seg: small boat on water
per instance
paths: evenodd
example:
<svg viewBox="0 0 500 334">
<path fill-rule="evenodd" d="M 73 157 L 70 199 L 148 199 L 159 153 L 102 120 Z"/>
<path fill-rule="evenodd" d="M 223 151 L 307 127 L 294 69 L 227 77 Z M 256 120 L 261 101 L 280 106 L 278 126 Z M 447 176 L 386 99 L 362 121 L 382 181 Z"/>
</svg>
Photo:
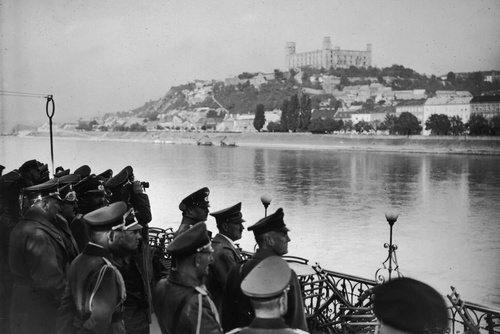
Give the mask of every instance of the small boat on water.
<svg viewBox="0 0 500 334">
<path fill-rule="evenodd" d="M 204 136 L 197 141 L 197 145 L 200 146 L 213 146 L 213 143 L 212 142 L 208 140 L 203 140 L 206 138 L 208 138 L 208 136 L 206 135 Z"/>
<path fill-rule="evenodd" d="M 223 147 L 235 147 L 237 146 L 235 142 L 225 142 L 225 140 L 227 137 L 228 136 L 224 136 L 220 141 L 220 145 Z"/>
</svg>

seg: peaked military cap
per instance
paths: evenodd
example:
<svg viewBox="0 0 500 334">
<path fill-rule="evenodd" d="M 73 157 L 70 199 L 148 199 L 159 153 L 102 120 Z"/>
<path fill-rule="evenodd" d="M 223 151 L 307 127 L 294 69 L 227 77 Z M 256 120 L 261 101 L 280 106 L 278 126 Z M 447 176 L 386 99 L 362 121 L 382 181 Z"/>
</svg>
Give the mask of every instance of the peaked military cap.
<svg viewBox="0 0 500 334">
<path fill-rule="evenodd" d="M 81 181 L 81 176 L 78 174 L 73 174 L 75 173 L 71 174 L 70 174 L 59 177 L 59 185 L 62 186 L 67 185 L 65 184 L 70 184 L 74 185 Z"/>
<path fill-rule="evenodd" d="M 70 170 L 68 169 L 63 170 L 65 169 L 62 170 L 57 172 L 54 175 L 55 178 L 59 178 L 66 175 L 70 174 Z"/>
<path fill-rule="evenodd" d="M 38 169 L 39 167 L 39 163 L 36 159 L 32 159 L 25 162 L 19 167 L 19 170 L 25 170 L 34 169 Z"/>
<path fill-rule="evenodd" d="M 83 196 L 87 194 L 97 193 L 100 194 L 100 193 L 104 194 L 105 193 L 104 184 L 103 186 L 104 181 L 101 179 L 92 174 L 92 175 L 89 176 L 83 179 L 74 186 L 75 190 L 76 191 L 78 195 Z"/>
<path fill-rule="evenodd" d="M 69 202 L 73 203 L 77 202 L 77 198 L 76 193 L 73 189 L 73 185 L 71 184 L 67 184 L 65 185 L 59 189 L 60 197 L 61 197 L 63 202 Z"/>
<path fill-rule="evenodd" d="M 185 211 L 188 206 L 191 206 L 196 205 L 194 206 L 210 207 L 209 203 L 209 199 L 208 197 L 210 193 L 209 189 L 206 187 L 204 187 L 191 194 L 182 200 L 180 204 L 179 203 L 179 208 L 181 211 Z"/>
<path fill-rule="evenodd" d="M 286 232 L 290 231 L 286 226 L 283 219 L 284 215 L 283 209 L 279 208 L 275 213 L 263 218 L 253 225 L 247 228 L 249 231 L 253 231 L 255 236 L 261 235 L 268 232 L 273 231 L 278 231 Z"/>
<path fill-rule="evenodd" d="M 103 179 L 107 180 L 113 177 L 113 170 L 111 169 L 107 169 L 107 170 L 97 175 L 99 177 L 103 178 Z"/>
<path fill-rule="evenodd" d="M 123 186 L 129 179 L 129 174 L 128 170 L 124 167 L 119 173 L 112 177 L 108 180 L 104 184 L 106 188 L 117 188 Z"/>
<path fill-rule="evenodd" d="M 19 194 L 23 187 L 20 173 L 16 171 L 10 171 L 0 177 L 0 201 L 19 201 Z"/>
<path fill-rule="evenodd" d="M 242 292 L 246 295 L 253 298 L 272 298 L 281 295 L 289 285 L 292 276 L 292 272 L 285 260 L 278 256 L 272 256 L 267 258 L 266 258 L 256 265 L 242 281 L 241 286 Z"/>
<path fill-rule="evenodd" d="M 422 334 L 428 331 L 432 333 L 441 333 L 446 331 L 448 323 L 448 312 L 443 298 L 435 289 L 424 283 L 410 278 L 398 278 L 373 288 L 374 298 L 374 311 L 378 319 L 387 325 L 406 332 L 418 334 Z"/>
<path fill-rule="evenodd" d="M 91 168 L 87 165 L 82 165 L 73 172 L 74 174 L 78 174 L 80 175 L 82 179 L 89 176 L 91 173 Z"/>
<path fill-rule="evenodd" d="M 167 246 L 167 252 L 174 257 L 180 257 L 189 255 L 201 252 L 213 252 L 213 249 L 211 245 L 211 241 L 209 237 L 206 224 L 202 222 L 195 224 L 195 225 L 179 235 Z"/>
<path fill-rule="evenodd" d="M 241 202 L 240 202 L 235 205 L 225 209 L 223 209 L 209 214 L 212 216 L 216 219 L 217 223 L 221 223 L 225 222 L 232 223 L 241 223 L 246 221 L 242 219 L 241 206 Z"/>
<path fill-rule="evenodd" d="M 139 225 L 133 214 L 133 209 L 128 208 L 125 202 L 120 201 L 97 209 L 83 216 L 83 220 L 94 230 L 116 230 L 121 231 L 142 229 L 142 225 Z"/>
<path fill-rule="evenodd" d="M 24 188 L 23 191 L 23 197 L 24 197 L 30 200 L 36 200 L 51 197 L 61 200 L 60 194 L 58 190 L 58 179 L 52 179 L 40 184 Z"/>
</svg>

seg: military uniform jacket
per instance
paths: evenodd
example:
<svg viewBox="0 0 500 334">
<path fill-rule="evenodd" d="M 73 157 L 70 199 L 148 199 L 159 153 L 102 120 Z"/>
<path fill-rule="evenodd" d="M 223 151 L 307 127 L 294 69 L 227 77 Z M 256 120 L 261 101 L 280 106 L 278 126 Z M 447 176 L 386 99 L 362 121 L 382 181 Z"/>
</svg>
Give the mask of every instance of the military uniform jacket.
<svg viewBox="0 0 500 334">
<path fill-rule="evenodd" d="M 123 318 L 123 302 L 126 296 L 124 283 L 121 275 L 114 265 L 109 251 L 97 245 L 90 242 L 79 256 L 72 262 L 68 274 L 68 280 L 61 306 L 57 323 L 57 333 L 64 334 L 79 333 L 93 333 L 120 334 L 125 333 Z"/>
<path fill-rule="evenodd" d="M 224 293 L 222 309 L 222 323 L 223 327 L 226 332 L 239 327 L 248 326 L 254 318 L 254 312 L 248 297 L 243 294 L 240 287 L 242 281 L 254 267 L 264 259 L 270 256 L 277 255 L 273 251 L 269 250 L 258 249 L 254 256 L 249 260 L 240 264 L 233 266 L 228 275 Z M 292 269 L 292 277 L 290 283 L 290 290 L 288 293 L 288 309 L 287 313 L 284 317 L 286 324 L 292 328 L 297 328 L 307 331 L 307 326 L 300 284 L 296 274 Z"/>
<path fill-rule="evenodd" d="M 240 253 L 226 237 L 218 233 L 212 240 L 212 246 L 214 250 L 213 256 L 215 260 L 210 265 L 210 273 L 206 281 L 207 288 L 211 295 L 213 300 L 219 311 L 221 310 L 224 288 L 230 268 L 242 260 Z"/>
<path fill-rule="evenodd" d="M 67 252 L 69 264 L 73 261 L 79 253 L 79 249 L 77 243 L 72 234 L 71 230 L 70 230 L 68 221 L 61 215 L 57 213 L 55 224 L 59 230 L 62 238 L 65 245 L 65 248 Z"/>
<path fill-rule="evenodd" d="M 26 212 L 24 217 L 13 229 L 10 236 L 9 253 L 9 266 L 14 277 L 14 284 L 11 307 L 11 327 L 13 333 L 49 333 L 54 332 L 57 313 L 65 286 L 65 275 L 68 264 L 68 259 L 63 240 L 58 229 L 45 218 L 45 211 L 37 206 L 32 206 Z"/>
<path fill-rule="evenodd" d="M 172 270 L 168 278 L 163 279 L 158 282 L 155 292 L 155 310 L 160 328 L 163 334 L 200 334 L 219 334 L 223 333 L 220 325 L 218 313 L 214 304 L 204 286 L 195 278 L 174 270 Z"/>
<path fill-rule="evenodd" d="M 305 334 L 309 333 L 299 329 L 293 329 L 288 327 L 284 322 L 283 318 L 270 318 L 272 319 L 255 318 L 249 326 L 244 328 L 238 328 L 231 331 L 226 334 L 237 334 L 235 333 L 244 334 L 282 334 Z"/>
</svg>

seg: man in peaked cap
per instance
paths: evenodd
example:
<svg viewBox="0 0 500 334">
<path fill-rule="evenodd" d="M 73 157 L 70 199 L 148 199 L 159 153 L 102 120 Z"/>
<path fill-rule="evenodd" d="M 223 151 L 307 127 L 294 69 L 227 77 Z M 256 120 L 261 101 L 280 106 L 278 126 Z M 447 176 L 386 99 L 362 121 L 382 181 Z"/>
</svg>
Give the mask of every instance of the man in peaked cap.
<svg viewBox="0 0 500 334">
<path fill-rule="evenodd" d="M 374 302 L 373 306 L 374 312 L 381 324 L 380 333 L 385 334 L 408 333 L 414 334 L 437 333 L 445 333 L 448 327 L 448 313 L 446 305 L 443 298 L 435 289 L 424 283 L 410 278 L 398 278 L 375 287 L 372 291 L 374 295 Z"/>
<path fill-rule="evenodd" d="M 281 207 L 275 213 L 263 218 L 247 229 L 253 232 L 258 245 L 258 249 L 250 260 L 233 266 L 229 272 L 225 287 L 222 312 L 222 319 L 223 327 L 226 332 L 235 328 L 248 326 L 251 322 L 254 316 L 254 312 L 249 299 L 241 290 L 240 286 L 242 281 L 254 267 L 255 267 L 263 260 L 271 256 L 281 256 L 288 253 L 288 243 L 290 239 L 288 235 L 289 230 L 284 221 L 284 213 Z M 291 327 L 307 331 L 307 327 L 304 308 L 300 286 L 296 273 L 292 269 L 292 274 L 289 285 L 291 285 L 287 295 L 288 303 L 288 310 L 284 318 L 287 325 Z"/>
<path fill-rule="evenodd" d="M 293 329 L 285 324 L 283 317 L 287 312 L 288 302 L 288 297 L 287 293 L 292 274 L 292 272 L 287 263 L 280 256 L 272 256 L 263 260 L 254 268 L 250 272 L 242 282 L 241 287 L 244 294 L 249 297 L 255 313 L 255 318 L 248 327 L 235 329 L 229 333 L 253 334 L 271 331 L 277 334 L 295 333 L 299 334 L 308 332 L 298 329 Z"/>
<path fill-rule="evenodd" d="M 79 182 L 81 181 L 81 177 L 79 174 L 75 174 L 74 173 L 65 175 L 58 177 L 58 179 L 60 187 L 64 186 L 68 184 L 75 185 Z"/>
<path fill-rule="evenodd" d="M 70 228 L 74 237 L 77 242 L 79 250 L 83 250 L 90 239 L 90 230 L 83 220 L 83 215 L 93 211 L 106 205 L 107 203 L 106 194 L 103 180 L 94 175 L 89 175 L 76 184 L 74 186 L 78 199 L 78 204 L 79 212 L 72 222 L 70 224 Z"/>
<path fill-rule="evenodd" d="M 178 236 L 167 247 L 167 251 L 176 261 L 176 268 L 172 269 L 170 275 L 158 282 L 155 292 L 155 310 L 162 333 L 200 333 L 217 334 L 222 332 L 219 320 L 218 312 L 205 287 L 203 281 L 208 273 L 208 266 L 213 260 L 213 251 L 205 223 L 199 223 Z"/>
<path fill-rule="evenodd" d="M 127 298 L 125 301 L 125 326 L 128 333 L 148 333 L 151 321 L 152 307 L 152 294 L 151 289 L 154 280 L 149 244 L 148 242 L 141 242 L 136 249 L 119 252 L 115 258 L 117 266 L 124 278 L 127 291 Z M 133 209 L 135 217 L 142 228 L 140 232 L 143 240 L 148 240 L 149 234 L 148 224 L 152 218 L 149 199 L 148 195 L 144 192 L 140 181 L 134 179 L 133 170 L 131 166 L 127 166 L 114 176 L 105 182 L 105 188 L 112 193 L 109 199 L 111 203 L 118 201 L 124 201 L 130 209 Z"/>
<path fill-rule="evenodd" d="M 76 174 L 80 175 L 82 179 L 83 179 L 91 175 L 91 168 L 87 165 L 83 165 L 75 169 L 73 173 Z"/>
<path fill-rule="evenodd" d="M 126 297 L 125 285 L 122 276 L 115 265 L 112 253 L 124 248 L 133 248 L 137 246 L 137 240 L 131 237 L 126 240 L 120 238 L 118 234 L 125 231 L 132 232 L 131 236 L 141 229 L 124 202 L 117 202 L 93 211 L 83 216 L 83 220 L 88 224 L 91 232 L 91 239 L 81 254 L 72 262 L 68 274 L 68 283 L 65 290 L 57 324 L 57 333 L 61 334 L 70 333 L 125 333 L 123 318 L 123 303 Z"/>
<path fill-rule="evenodd" d="M 240 252 L 234 243 L 234 241 L 241 239 L 243 229 L 243 221 L 241 210 L 241 201 L 235 205 L 225 209 L 215 212 L 209 214 L 215 218 L 219 232 L 213 239 L 212 243 L 214 250 L 214 261 L 210 266 L 210 273 L 207 278 L 206 285 L 220 313 L 222 306 L 222 301 L 224 288 L 228 273 L 231 267 L 242 260 Z"/>
<path fill-rule="evenodd" d="M 23 219 L 15 226 L 10 235 L 9 252 L 9 266 L 14 276 L 14 286 L 12 294 L 10 325 L 12 333 L 54 333 L 58 307 L 60 303 L 66 280 L 66 270 L 68 266 L 68 259 L 64 243 L 60 233 L 54 224 L 60 205 L 60 197 L 57 183 L 49 181 L 45 183 L 24 189 L 24 194 L 32 199 L 34 203 L 25 213 Z"/>
<path fill-rule="evenodd" d="M 179 208 L 182 212 L 183 217 L 180 225 L 178 229 L 174 234 L 174 238 L 188 229 L 192 226 L 200 222 L 206 221 L 209 211 L 209 199 L 208 199 L 210 192 L 208 188 L 204 187 L 189 195 L 180 202 Z"/>
<path fill-rule="evenodd" d="M 76 216 L 78 207 L 77 200 L 77 196 L 71 184 L 67 184 L 58 189 L 61 199 L 59 212 L 56 217 L 55 224 L 59 230 L 67 251 L 69 264 L 73 261 L 79 253 L 78 245 L 70 229 L 70 224 Z"/>
</svg>

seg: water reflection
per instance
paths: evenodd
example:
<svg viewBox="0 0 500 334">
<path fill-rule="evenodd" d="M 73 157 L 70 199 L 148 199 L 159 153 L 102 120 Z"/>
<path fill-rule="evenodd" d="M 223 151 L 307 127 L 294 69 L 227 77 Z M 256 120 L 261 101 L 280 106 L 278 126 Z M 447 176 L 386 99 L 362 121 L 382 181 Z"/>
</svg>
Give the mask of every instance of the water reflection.
<svg viewBox="0 0 500 334">
<path fill-rule="evenodd" d="M 55 142 L 56 152 L 56 164 L 73 169 L 86 163 L 99 172 L 111 167 L 115 172 L 130 164 L 139 179 L 149 181 L 151 186 L 148 190 L 152 205 L 153 226 L 177 226 L 181 218 L 177 205 L 186 195 L 206 185 L 211 189 L 210 201 L 214 211 L 242 201 L 242 210 L 247 227 L 265 215 L 259 196 L 266 192 L 274 198 L 268 212 L 274 212 L 279 206 L 285 209 L 285 221 L 291 229 L 290 254 L 304 257 L 321 263 L 323 267 L 364 277 L 371 278 L 388 254 L 383 244 L 388 241 L 389 229 L 383 213 L 388 209 L 397 209 L 401 215 L 394 227 L 394 241 L 398 246 L 398 260 L 402 274 L 422 280 L 434 286 L 443 294 L 448 293 L 450 284 L 456 286 L 463 297 L 474 301 L 500 305 L 500 218 L 500 157 L 348 152 L 268 149 L 243 147 L 231 148 L 188 145 L 158 145 L 135 143 L 97 143 L 82 141 L 59 141 Z M 16 168 L 29 158 L 49 162 L 48 141 L 20 138 L 4 138 L 0 157 L 8 169 Z M 254 243 L 252 234 L 245 231 L 240 245 L 251 250 Z M 208 220 L 209 229 L 215 230 L 215 221 Z"/>
</svg>

